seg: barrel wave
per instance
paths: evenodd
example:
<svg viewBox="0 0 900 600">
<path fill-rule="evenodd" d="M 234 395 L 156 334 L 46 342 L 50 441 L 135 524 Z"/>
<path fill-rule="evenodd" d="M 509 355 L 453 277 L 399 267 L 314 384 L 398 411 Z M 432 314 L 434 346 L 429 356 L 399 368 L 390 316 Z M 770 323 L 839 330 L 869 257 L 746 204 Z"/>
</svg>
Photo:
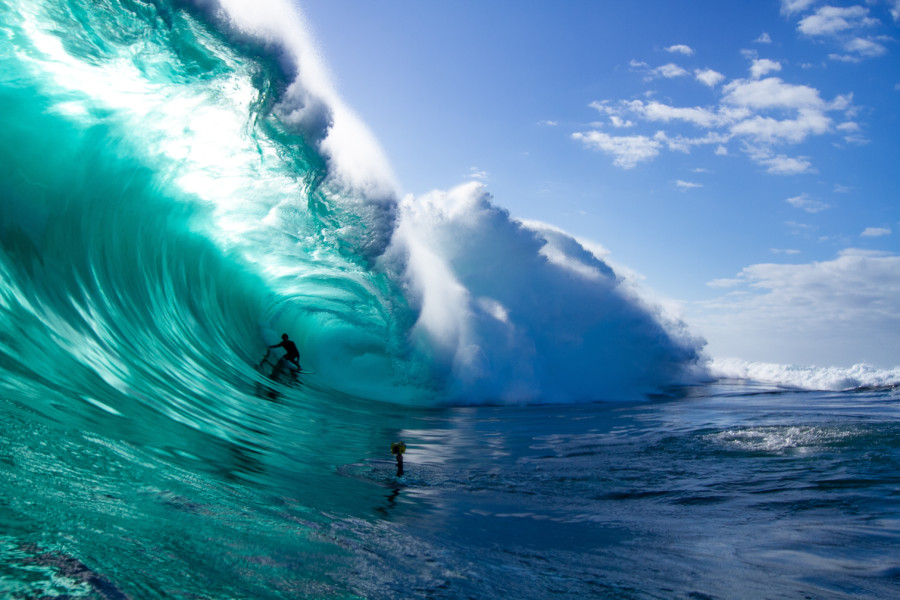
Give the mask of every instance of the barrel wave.
<svg viewBox="0 0 900 600">
<path fill-rule="evenodd" d="M 298 341 L 305 368 L 317 370 L 320 386 L 366 398 L 415 404 L 607 400 L 649 392 L 678 380 L 697 357 L 697 343 L 640 301 L 606 264 L 559 230 L 515 220 L 474 183 L 421 198 L 398 198 L 386 163 L 371 136 L 331 89 L 298 16 L 279 3 L 265 3 L 251 11 L 243 4 L 126 2 L 6 4 L 3 15 L 7 41 L 3 57 L 3 219 L 3 366 L 29 382 L 66 390 L 120 411 L 123 403 L 167 401 L 167 413 L 195 412 L 196 399 L 231 393 L 259 377 L 252 366 L 284 330 Z"/>
</svg>

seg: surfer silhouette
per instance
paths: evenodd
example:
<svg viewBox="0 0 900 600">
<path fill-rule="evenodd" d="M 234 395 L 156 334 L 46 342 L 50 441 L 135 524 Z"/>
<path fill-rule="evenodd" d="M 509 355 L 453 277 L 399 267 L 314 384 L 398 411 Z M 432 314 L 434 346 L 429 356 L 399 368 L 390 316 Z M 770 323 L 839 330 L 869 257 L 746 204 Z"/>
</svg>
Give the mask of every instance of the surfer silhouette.
<svg viewBox="0 0 900 600">
<path fill-rule="evenodd" d="M 288 334 L 282 334 L 282 341 L 281 343 L 269 346 L 269 348 L 275 348 L 282 347 L 287 353 L 279 360 L 287 360 L 295 364 L 298 370 L 300 369 L 299 358 L 299 352 L 294 342 L 290 340 Z"/>
</svg>

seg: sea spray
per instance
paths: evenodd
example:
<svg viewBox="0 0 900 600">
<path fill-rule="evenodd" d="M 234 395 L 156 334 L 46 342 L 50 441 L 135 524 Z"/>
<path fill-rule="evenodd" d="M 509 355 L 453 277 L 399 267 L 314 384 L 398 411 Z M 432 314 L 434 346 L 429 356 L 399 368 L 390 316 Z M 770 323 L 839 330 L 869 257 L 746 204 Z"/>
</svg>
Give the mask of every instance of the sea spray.
<svg viewBox="0 0 900 600">
<path fill-rule="evenodd" d="M 696 363 L 700 342 L 688 336 L 675 337 L 644 304 L 620 286 L 621 281 L 612 269 L 569 236 L 552 228 L 528 227 L 495 205 L 481 185 L 473 182 L 446 192 L 434 192 L 422 198 L 408 198 L 403 202 L 393 255 L 402 254 L 406 261 L 407 288 L 420 314 L 412 335 L 451 375 L 450 393 L 470 401 L 540 401 L 549 402 L 635 398 L 685 377 L 688 367 Z"/>
</svg>

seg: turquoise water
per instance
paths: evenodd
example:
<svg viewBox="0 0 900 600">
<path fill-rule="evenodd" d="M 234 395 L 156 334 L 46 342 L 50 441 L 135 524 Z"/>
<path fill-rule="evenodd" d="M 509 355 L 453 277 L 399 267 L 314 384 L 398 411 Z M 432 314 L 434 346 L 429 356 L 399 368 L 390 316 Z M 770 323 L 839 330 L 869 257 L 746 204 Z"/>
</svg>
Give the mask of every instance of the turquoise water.
<svg viewBox="0 0 900 600">
<path fill-rule="evenodd" d="M 296 418 L 309 396 L 285 397 L 255 417 L 256 437 L 230 442 L 186 430 L 168 447 L 142 440 L 143 425 L 96 409 L 82 410 L 83 427 L 55 423 L 14 402 L 4 401 L 5 432 L 0 458 L 3 474 L 0 584 L 8 597 L 159 598 L 690 598 L 893 598 L 900 585 L 896 548 L 900 537 L 897 389 L 837 393 L 780 391 L 764 393 L 740 383 L 697 387 L 685 397 L 639 403 L 514 407 L 473 407 L 374 411 L 347 397 L 326 414 Z M 385 440 L 406 440 L 405 478 L 397 479 Z M 308 447 L 298 440 L 314 430 L 331 444 Z"/>
<path fill-rule="evenodd" d="M 270 30 L 204 2 L 0 0 L 0 280 L 0 595 L 12 598 L 227 598 L 762 597 L 891 597 L 897 583 L 897 391 L 892 385 L 841 392 L 802 392 L 727 383 L 697 385 L 702 342 L 635 293 L 609 266 L 559 230 L 519 223 L 473 184 L 421 198 L 398 199 L 377 159 L 347 151 L 365 146 L 366 135 L 320 78 L 289 17 Z M 277 353 L 266 353 L 284 331 L 298 343 L 306 376 L 271 376 Z M 408 446 L 405 477 L 397 479 L 389 445 L 403 439 Z"/>
</svg>

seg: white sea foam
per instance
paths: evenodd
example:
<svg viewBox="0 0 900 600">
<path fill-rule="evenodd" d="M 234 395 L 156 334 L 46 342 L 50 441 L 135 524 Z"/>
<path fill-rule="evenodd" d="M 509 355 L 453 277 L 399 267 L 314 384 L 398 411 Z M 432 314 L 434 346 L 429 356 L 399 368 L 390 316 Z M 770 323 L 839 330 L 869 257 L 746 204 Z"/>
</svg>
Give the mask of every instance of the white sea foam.
<svg viewBox="0 0 900 600">
<path fill-rule="evenodd" d="M 743 379 L 801 389 L 837 391 L 866 387 L 879 387 L 900 385 L 900 367 L 889 369 L 880 369 L 864 364 L 859 364 L 848 367 L 835 367 L 799 366 L 747 361 L 733 358 L 712 359 L 708 366 L 710 373 L 713 377 L 729 379 Z"/>
<path fill-rule="evenodd" d="M 842 442 L 855 434 L 845 427 L 824 427 L 804 425 L 784 426 L 751 427 L 731 429 L 705 436 L 707 440 L 730 450 L 746 452 L 763 452 L 781 454 L 789 451 L 802 454 L 813 452 L 824 446 Z"/>
</svg>

